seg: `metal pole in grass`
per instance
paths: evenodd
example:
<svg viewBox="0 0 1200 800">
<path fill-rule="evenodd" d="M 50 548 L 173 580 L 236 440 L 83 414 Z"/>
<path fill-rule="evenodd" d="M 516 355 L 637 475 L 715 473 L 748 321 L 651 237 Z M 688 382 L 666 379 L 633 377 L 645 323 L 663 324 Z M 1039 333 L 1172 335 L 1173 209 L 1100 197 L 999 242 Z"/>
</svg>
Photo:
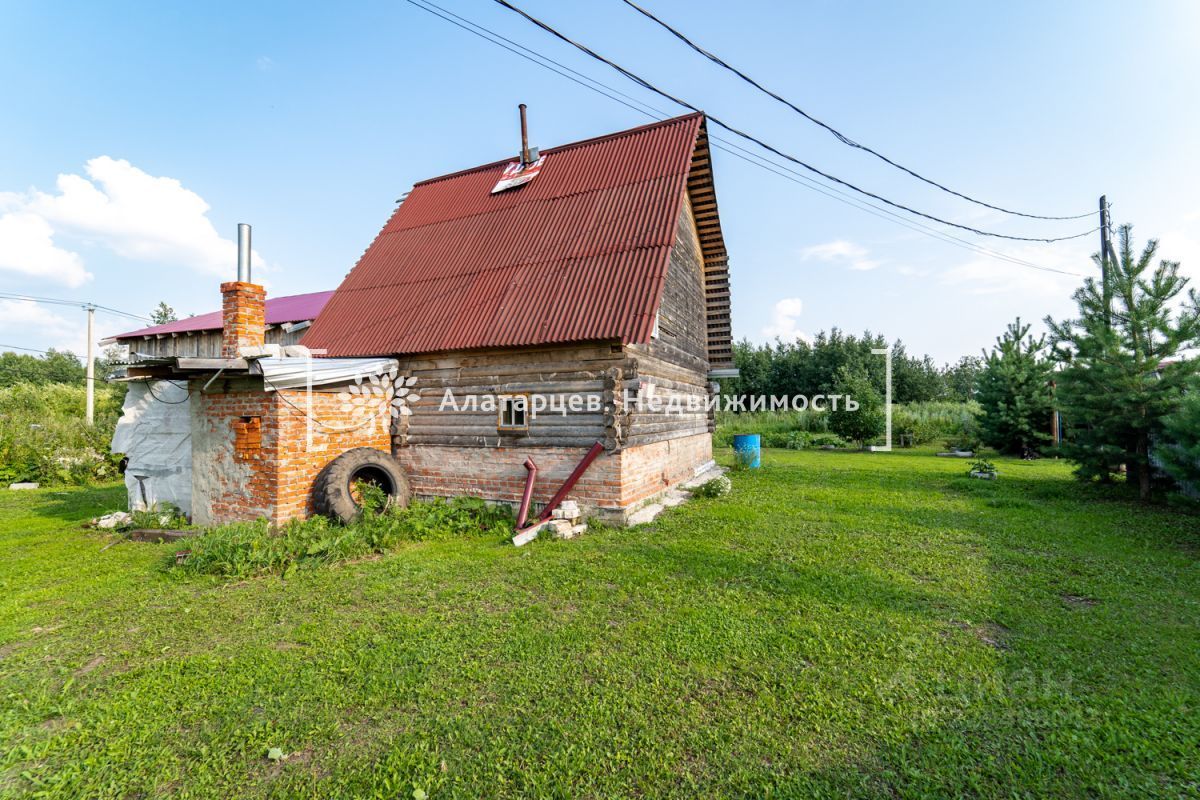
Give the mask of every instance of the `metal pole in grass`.
<svg viewBox="0 0 1200 800">
<path fill-rule="evenodd" d="M 885 369 L 885 417 L 886 445 L 877 452 L 892 452 L 892 347 L 884 348 L 872 348 L 873 354 L 886 356 Z"/>
</svg>

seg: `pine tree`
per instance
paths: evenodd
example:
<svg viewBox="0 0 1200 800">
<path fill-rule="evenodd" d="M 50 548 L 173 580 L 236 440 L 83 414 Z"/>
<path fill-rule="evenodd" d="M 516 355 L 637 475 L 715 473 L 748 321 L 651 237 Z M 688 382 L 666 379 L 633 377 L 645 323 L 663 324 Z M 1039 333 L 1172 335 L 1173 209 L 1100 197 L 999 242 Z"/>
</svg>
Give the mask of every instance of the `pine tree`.
<svg viewBox="0 0 1200 800">
<path fill-rule="evenodd" d="M 996 341 L 996 345 L 990 353 L 984 352 L 984 368 L 978 379 L 977 399 L 984 411 L 980 424 L 980 434 L 984 443 L 1003 453 L 1025 454 L 1036 451 L 1050 440 L 1049 434 L 1053 410 L 1052 381 L 1052 362 L 1044 357 L 1045 337 L 1035 338 L 1029 334 L 1030 326 L 1017 318 Z"/>
<path fill-rule="evenodd" d="M 835 408 L 830 408 L 829 427 L 836 434 L 861 446 L 884 433 L 886 428 L 885 406 L 882 399 L 870 380 L 864 372 L 843 368 L 838 372 L 833 394 L 842 395 Z M 855 401 L 858 407 L 853 410 L 848 409 L 847 398 Z"/>
<path fill-rule="evenodd" d="M 1079 476 L 1107 480 L 1125 464 L 1128 481 L 1137 485 L 1141 499 L 1151 498 L 1150 446 L 1163 429 L 1163 419 L 1178 409 L 1185 385 L 1196 375 L 1198 363 L 1176 357 L 1200 338 L 1200 299 L 1194 290 L 1184 295 L 1188 281 L 1180 274 L 1178 262 L 1161 261 L 1152 267 L 1159 242 L 1150 239 L 1139 257 L 1133 254 L 1130 225 L 1120 228 L 1120 257 L 1109 263 L 1110 287 L 1115 306 L 1110 315 L 1103 288 L 1090 277 L 1075 294 L 1080 318 L 1059 323 L 1047 318 L 1055 357 L 1065 367 L 1058 375 L 1057 399 L 1070 433 L 1063 446 L 1064 455 L 1076 462 Z"/>
<path fill-rule="evenodd" d="M 162 301 L 157 306 L 151 313 L 151 320 L 153 324 L 159 325 L 177 321 L 178 317 L 174 309 Z"/>
<path fill-rule="evenodd" d="M 1164 435 L 1160 444 L 1155 449 L 1155 454 L 1161 458 L 1164 470 L 1182 486 L 1194 492 L 1200 491 L 1200 382 L 1196 382 L 1185 397 L 1177 411 L 1164 420 Z"/>
</svg>

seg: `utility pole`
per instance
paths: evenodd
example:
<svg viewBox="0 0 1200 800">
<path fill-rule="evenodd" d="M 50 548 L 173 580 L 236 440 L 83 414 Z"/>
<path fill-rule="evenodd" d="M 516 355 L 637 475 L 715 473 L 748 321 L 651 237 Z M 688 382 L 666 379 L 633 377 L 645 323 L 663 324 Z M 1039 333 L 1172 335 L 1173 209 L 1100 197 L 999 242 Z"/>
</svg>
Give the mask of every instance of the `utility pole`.
<svg viewBox="0 0 1200 800">
<path fill-rule="evenodd" d="M 95 353 L 94 324 L 95 306 L 88 303 L 85 307 L 87 314 L 87 341 L 86 380 L 86 420 L 88 425 L 94 424 L 95 362 Z"/>
<path fill-rule="evenodd" d="M 1100 221 L 1102 280 L 1102 290 L 1107 326 L 1111 328 L 1112 304 L 1112 299 L 1110 267 L 1115 264 L 1115 253 L 1113 249 L 1110 236 L 1111 224 L 1109 209 L 1106 196 L 1101 196 L 1099 201 Z"/>
</svg>

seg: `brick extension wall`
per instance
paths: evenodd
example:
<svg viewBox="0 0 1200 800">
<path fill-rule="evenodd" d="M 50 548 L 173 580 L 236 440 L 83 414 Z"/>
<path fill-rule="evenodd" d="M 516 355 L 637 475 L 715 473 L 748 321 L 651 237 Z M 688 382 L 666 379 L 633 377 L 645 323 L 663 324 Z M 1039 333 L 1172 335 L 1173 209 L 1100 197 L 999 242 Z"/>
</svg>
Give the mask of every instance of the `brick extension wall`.
<svg viewBox="0 0 1200 800">
<path fill-rule="evenodd" d="M 197 405 L 193 407 L 193 516 L 197 524 L 210 525 L 263 518 L 276 525 L 313 514 L 313 485 L 320 471 L 335 457 L 355 447 L 371 447 L 387 452 L 391 446 L 386 422 L 365 425 L 343 410 L 336 394 L 315 391 L 312 395 L 313 426 L 311 447 L 308 442 L 304 411 L 306 403 L 304 390 L 262 391 L 260 381 L 237 381 L 229 391 L 205 394 L 194 390 Z"/>
</svg>

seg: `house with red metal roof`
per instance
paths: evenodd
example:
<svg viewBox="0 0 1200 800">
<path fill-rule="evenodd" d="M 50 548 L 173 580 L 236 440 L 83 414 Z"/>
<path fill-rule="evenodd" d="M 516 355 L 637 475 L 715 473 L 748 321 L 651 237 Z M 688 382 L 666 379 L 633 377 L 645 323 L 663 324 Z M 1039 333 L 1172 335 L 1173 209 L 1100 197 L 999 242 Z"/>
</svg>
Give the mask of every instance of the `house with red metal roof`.
<svg viewBox="0 0 1200 800">
<path fill-rule="evenodd" d="M 159 351 L 131 366 L 129 380 L 146 384 L 136 402 L 156 409 L 153 390 L 179 395 L 177 416 L 186 415 L 191 458 L 189 512 L 200 525 L 265 516 L 275 523 L 321 511 L 348 519 L 356 513 L 355 484 L 373 482 L 395 497 L 468 495 L 521 506 L 521 525 L 536 504 L 543 520 L 567 497 L 592 513 L 623 520 L 647 502 L 711 469 L 715 381 L 732 371 L 729 280 L 704 115 L 697 113 L 538 152 L 522 142 L 521 155 L 417 183 L 296 343 L 266 340 L 267 325 L 286 326 L 250 278 L 248 262 L 238 281 L 222 284 L 221 346 L 206 354 Z M 147 329 L 122 338 L 161 341 L 188 331 Z M 143 477 L 135 488 L 126 475 L 132 501 L 152 502 Z"/>
</svg>

